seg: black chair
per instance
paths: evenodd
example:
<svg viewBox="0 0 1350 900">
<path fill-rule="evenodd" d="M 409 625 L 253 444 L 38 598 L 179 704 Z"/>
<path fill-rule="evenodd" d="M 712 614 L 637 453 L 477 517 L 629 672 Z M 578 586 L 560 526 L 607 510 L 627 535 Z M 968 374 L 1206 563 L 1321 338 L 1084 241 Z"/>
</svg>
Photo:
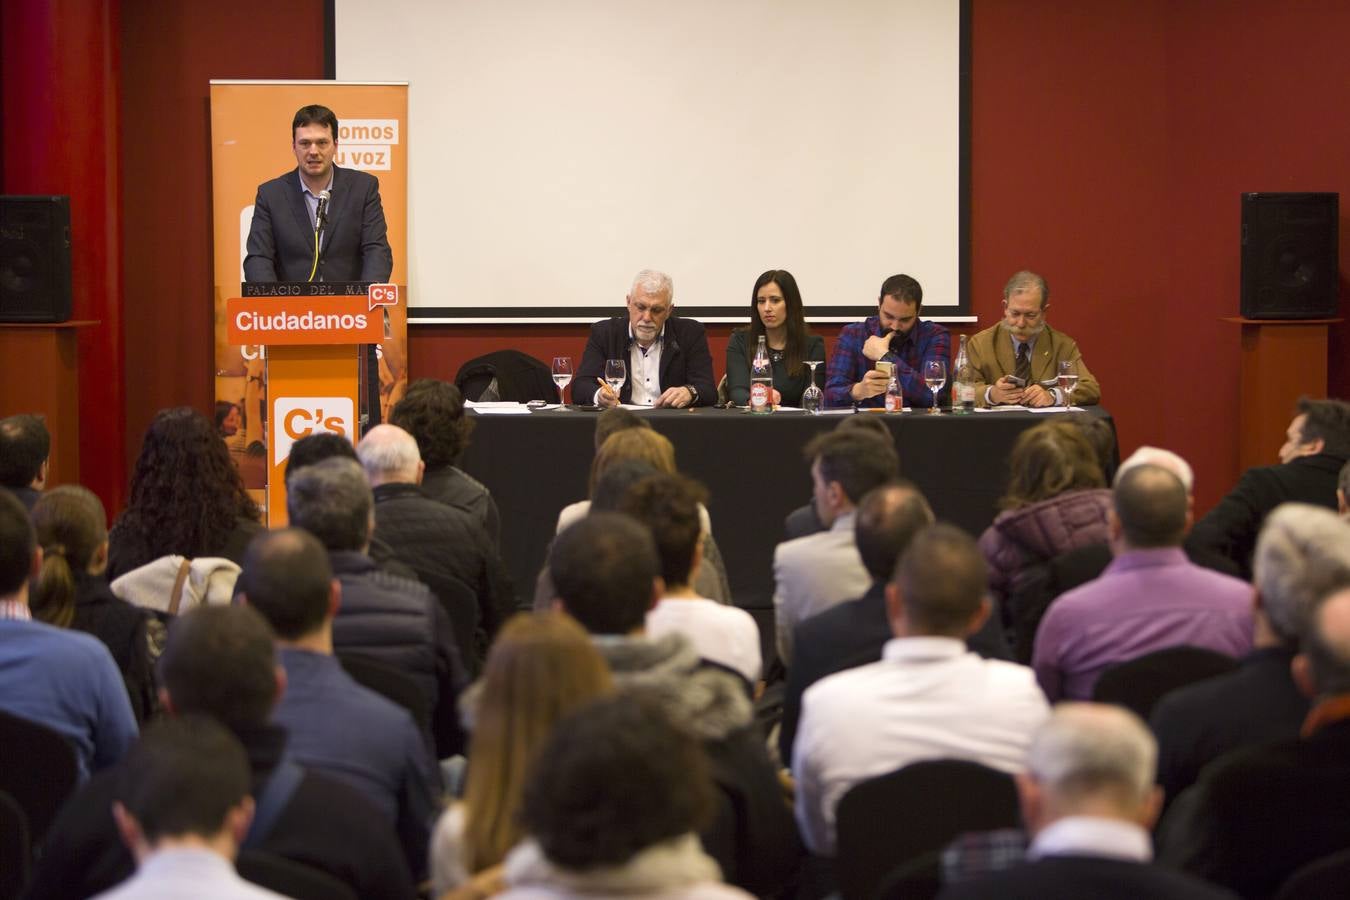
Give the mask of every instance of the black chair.
<svg viewBox="0 0 1350 900">
<path fill-rule="evenodd" d="M 393 666 L 372 657 L 352 652 L 340 652 L 335 654 L 344 671 L 360 684 L 405 709 L 411 714 L 419 731 L 430 735 L 432 716 L 430 701 L 418 683 L 406 673 Z"/>
<path fill-rule="evenodd" d="M 1153 706 L 1167 693 L 1197 681 L 1228 673 L 1238 666 L 1233 658 L 1209 649 L 1190 646 L 1178 646 L 1156 651 L 1107 668 L 1100 676 L 1094 688 L 1092 699 L 1097 702 L 1116 704 L 1130 709 L 1148 722 Z"/>
<path fill-rule="evenodd" d="M 358 900 L 357 894 L 350 886 L 327 872 L 272 854 L 255 850 L 245 850 L 240 853 L 235 866 L 241 877 L 250 882 L 296 900 Z"/>
<path fill-rule="evenodd" d="M 17 801 L 8 792 L 0 791 L 0 900 L 12 900 L 19 897 L 30 875 L 31 851 L 27 818 Z"/>
<path fill-rule="evenodd" d="M 1276 895 L 1275 900 L 1323 900 L 1350 897 L 1350 848 L 1306 864 L 1287 879 Z"/>
<path fill-rule="evenodd" d="M 552 379 L 551 366 L 537 359 L 517 350 L 503 350 L 477 357 L 464 363 L 455 375 L 455 383 L 466 399 L 477 402 L 494 400 L 518 402 L 541 400 L 550 403 L 560 403 L 559 391 Z"/>
<path fill-rule="evenodd" d="M 78 768 L 75 750 L 61 734 L 43 725 L 0 711 L 0 790 L 9 794 L 23 811 L 27 819 L 29 839 L 34 850 L 38 849 L 60 806 L 73 791 L 77 784 Z"/>
<path fill-rule="evenodd" d="M 932 851 L 903 863 L 884 878 L 875 896 L 879 900 L 933 900 L 942 890 L 941 851 Z"/>
<path fill-rule="evenodd" d="M 902 864 L 943 847 L 962 833 L 1018 826 L 1020 819 L 1016 790 L 1011 776 L 974 762 L 958 760 L 935 760 L 916 763 L 855 785 L 839 801 L 836 816 L 837 838 L 836 875 L 843 900 L 871 900 L 885 878 Z"/>
</svg>

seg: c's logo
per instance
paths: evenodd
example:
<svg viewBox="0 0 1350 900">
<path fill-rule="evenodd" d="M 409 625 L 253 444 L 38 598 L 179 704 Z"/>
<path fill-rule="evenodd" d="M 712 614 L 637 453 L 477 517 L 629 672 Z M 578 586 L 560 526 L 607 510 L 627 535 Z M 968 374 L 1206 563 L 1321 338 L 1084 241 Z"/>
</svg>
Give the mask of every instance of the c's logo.
<svg viewBox="0 0 1350 900">
<path fill-rule="evenodd" d="M 273 452 L 273 465 L 279 464 L 288 457 L 292 444 L 297 440 L 315 433 L 334 433 L 351 439 L 355 432 L 354 404 L 348 397 L 285 397 L 274 399 L 272 420 L 274 429 Z"/>
</svg>

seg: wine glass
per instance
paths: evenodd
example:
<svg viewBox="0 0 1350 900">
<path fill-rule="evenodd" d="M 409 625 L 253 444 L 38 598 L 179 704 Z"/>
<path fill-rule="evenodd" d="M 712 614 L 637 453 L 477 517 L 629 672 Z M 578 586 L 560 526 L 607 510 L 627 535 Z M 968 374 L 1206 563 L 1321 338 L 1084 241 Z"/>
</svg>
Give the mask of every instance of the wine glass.
<svg viewBox="0 0 1350 900">
<path fill-rule="evenodd" d="M 815 374 L 816 368 L 823 361 L 815 360 L 804 361 L 810 370 L 810 383 L 803 393 L 801 398 L 802 408 L 810 414 L 819 414 L 823 405 L 823 391 L 816 384 Z"/>
<path fill-rule="evenodd" d="M 1057 385 L 1064 396 L 1064 405 L 1066 409 L 1072 406 L 1071 396 L 1077 384 L 1079 376 L 1076 362 L 1072 360 L 1064 360 L 1059 363 L 1057 377 Z"/>
<path fill-rule="evenodd" d="M 947 368 L 946 361 L 941 359 L 925 361 L 923 372 L 924 382 L 932 393 L 933 401 L 929 413 L 940 416 L 939 394 L 947 380 Z"/>
<path fill-rule="evenodd" d="M 568 411 L 565 401 L 565 389 L 573 378 L 573 365 L 570 357 L 561 356 L 553 358 L 552 367 L 552 378 L 558 389 L 561 406 L 559 411 Z"/>
<path fill-rule="evenodd" d="M 605 372 L 604 379 L 612 391 L 617 400 L 620 396 L 620 391 L 627 378 L 626 362 L 622 359 L 608 359 L 605 364 Z"/>
</svg>

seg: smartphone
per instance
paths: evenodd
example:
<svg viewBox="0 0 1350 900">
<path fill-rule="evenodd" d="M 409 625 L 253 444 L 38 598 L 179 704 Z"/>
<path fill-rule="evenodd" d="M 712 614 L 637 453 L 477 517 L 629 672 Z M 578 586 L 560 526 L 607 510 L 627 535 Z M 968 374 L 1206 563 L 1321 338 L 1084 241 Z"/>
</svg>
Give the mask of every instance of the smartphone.
<svg viewBox="0 0 1350 900">
<path fill-rule="evenodd" d="M 1007 377 L 1010 382 L 1019 388 L 1026 388 L 1026 380 L 1015 375 L 1008 375 Z"/>
<path fill-rule="evenodd" d="M 886 360 L 878 360 L 875 365 L 875 369 L 884 373 L 888 379 L 891 377 L 893 370 L 893 363 Z"/>
</svg>

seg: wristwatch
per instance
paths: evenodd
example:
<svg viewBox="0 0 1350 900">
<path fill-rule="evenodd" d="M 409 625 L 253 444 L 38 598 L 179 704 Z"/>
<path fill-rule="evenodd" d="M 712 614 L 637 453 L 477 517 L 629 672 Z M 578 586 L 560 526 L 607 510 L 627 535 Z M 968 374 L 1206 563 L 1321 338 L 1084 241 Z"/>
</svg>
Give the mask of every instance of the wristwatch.
<svg viewBox="0 0 1350 900">
<path fill-rule="evenodd" d="M 691 395 L 690 405 L 693 406 L 697 404 L 699 397 L 699 393 L 693 385 L 687 384 L 683 386 L 689 391 Z"/>
</svg>

